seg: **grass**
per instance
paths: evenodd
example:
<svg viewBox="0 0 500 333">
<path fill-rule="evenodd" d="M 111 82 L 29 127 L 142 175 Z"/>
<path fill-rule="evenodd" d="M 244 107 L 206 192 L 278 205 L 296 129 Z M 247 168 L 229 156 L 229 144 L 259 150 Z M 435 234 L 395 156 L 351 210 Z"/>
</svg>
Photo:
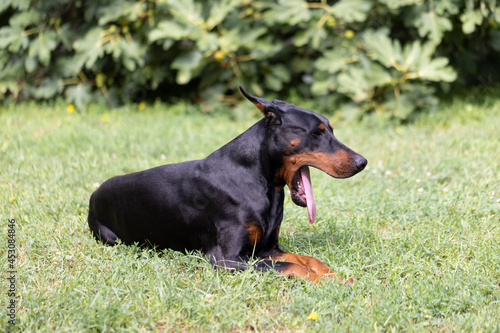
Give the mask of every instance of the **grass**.
<svg viewBox="0 0 500 333">
<path fill-rule="evenodd" d="M 367 158 L 370 163 L 365 171 L 351 179 L 335 180 L 316 170 L 311 170 L 318 210 L 318 221 L 310 227 L 305 210 L 292 204 L 287 196 L 280 240 L 287 251 L 318 257 L 341 275 L 356 279 L 352 288 L 330 282 L 320 285 L 284 277 L 276 273 L 245 272 L 233 274 L 214 270 L 200 252 L 185 255 L 171 251 L 160 252 L 125 246 L 106 247 L 91 239 L 86 220 L 89 197 L 97 185 L 112 176 L 168 163 L 203 157 L 243 131 L 258 119 L 257 111 L 244 107 L 222 115 L 201 115 L 194 106 L 180 105 L 166 112 L 163 105 L 148 106 L 140 112 L 135 105 L 112 111 L 95 103 L 85 112 L 68 113 L 64 104 L 44 105 L 29 103 L 9 106 L 0 110 L 0 196 L 2 240 L 7 234 L 7 219 L 16 218 L 17 263 L 17 321 L 15 327 L 7 324 L 7 299 L 2 297 L 1 327 L 20 332 L 45 332 L 51 330 L 64 332 L 181 331 L 353 331 L 500 331 L 500 134 L 500 100 L 488 96 L 472 95 L 443 105 L 440 112 L 423 115 L 412 124 L 401 126 L 378 123 L 374 117 L 359 123 L 335 122 L 337 137 Z M 7 272 L 7 242 L 2 242 L 0 252 L 3 270 Z M 1 293 L 5 295 L 8 288 L 6 280 L 2 278 Z M 318 314 L 316 320 L 307 318 L 312 313 Z"/>
</svg>

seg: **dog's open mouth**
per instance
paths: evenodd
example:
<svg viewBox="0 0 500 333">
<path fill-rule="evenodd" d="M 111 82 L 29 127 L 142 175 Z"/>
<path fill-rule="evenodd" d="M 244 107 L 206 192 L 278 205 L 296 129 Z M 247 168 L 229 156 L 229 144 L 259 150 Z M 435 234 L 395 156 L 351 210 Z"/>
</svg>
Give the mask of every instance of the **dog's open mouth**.
<svg viewBox="0 0 500 333">
<path fill-rule="evenodd" d="M 314 223 L 316 216 L 316 207 L 310 177 L 310 172 L 308 166 L 304 165 L 305 166 L 300 167 L 294 175 L 292 183 L 293 187 L 291 193 L 291 197 L 293 202 L 298 205 L 303 207 L 307 207 L 309 219 L 310 224 Z"/>
</svg>

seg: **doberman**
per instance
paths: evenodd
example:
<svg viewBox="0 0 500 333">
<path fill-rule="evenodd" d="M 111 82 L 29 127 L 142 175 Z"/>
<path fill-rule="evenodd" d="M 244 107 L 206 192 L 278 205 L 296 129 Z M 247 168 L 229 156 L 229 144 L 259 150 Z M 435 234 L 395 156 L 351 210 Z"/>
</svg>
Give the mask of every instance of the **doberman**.
<svg viewBox="0 0 500 333">
<path fill-rule="evenodd" d="M 316 113 L 279 100 L 268 101 L 262 98 L 251 96 L 240 87 L 241 93 L 258 107 L 265 117 L 243 133 L 204 159 L 160 166 L 148 170 L 111 178 L 102 184 L 90 197 L 88 223 L 94 237 L 113 246 L 119 240 L 126 245 L 136 243 L 181 251 L 202 250 L 210 259 L 214 267 L 236 270 L 248 269 L 250 258 L 261 259 L 253 266 L 259 271 L 274 269 L 288 276 L 296 276 L 313 281 L 330 277 L 342 282 L 324 263 L 314 258 L 284 252 L 279 246 L 278 239 L 283 216 L 284 186 L 289 186 L 292 202 L 307 209 L 310 223 L 314 223 L 316 211 L 308 166 L 316 167 L 334 178 L 348 178 L 364 169 L 368 160 L 347 147 L 334 137 L 333 128 L 325 117 Z"/>
</svg>

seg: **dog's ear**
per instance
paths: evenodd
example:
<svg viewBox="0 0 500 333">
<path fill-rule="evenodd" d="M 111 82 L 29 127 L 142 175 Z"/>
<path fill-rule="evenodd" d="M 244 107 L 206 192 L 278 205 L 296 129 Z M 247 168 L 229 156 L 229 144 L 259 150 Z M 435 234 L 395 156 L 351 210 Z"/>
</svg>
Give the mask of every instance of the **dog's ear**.
<svg viewBox="0 0 500 333">
<path fill-rule="evenodd" d="M 277 116 L 276 112 L 273 112 L 274 106 L 272 103 L 267 100 L 263 98 L 252 96 L 247 93 L 240 85 L 239 88 L 244 97 L 246 98 L 254 104 L 256 105 L 259 110 L 263 113 L 265 117 L 271 117 L 275 118 Z"/>
</svg>

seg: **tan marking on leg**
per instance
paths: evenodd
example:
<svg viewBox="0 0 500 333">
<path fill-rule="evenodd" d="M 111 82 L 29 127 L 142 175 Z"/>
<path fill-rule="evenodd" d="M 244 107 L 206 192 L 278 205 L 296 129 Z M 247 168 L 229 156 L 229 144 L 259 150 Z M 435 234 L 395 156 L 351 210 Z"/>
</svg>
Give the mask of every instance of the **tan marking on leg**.
<svg viewBox="0 0 500 333">
<path fill-rule="evenodd" d="M 352 284 L 353 282 L 351 278 L 344 282 L 344 278 L 340 277 L 336 274 L 325 264 L 316 258 L 289 253 L 284 253 L 270 257 L 276 261 L 294 263 L 282 273 L 289 276 L 298 276 L 304 279 L 307 279 L 314 282 L 322 281 L 328 279 L 332 279 L 339 283 L 348 283 Z"/>
<path fill-rule="evenodd" d="M 245 227 L 248 233 L 248 246 L 252 249 L 256 246 L 257 246 L 260 241 L 262 238 L 262 231 L 261 227 L 256 224 L 255 222 L 251 221 L 246 224 Z"/>
<path fill-rule="evenodd" d="M 310 271 L 306 268 L 305 267 L 298 264 L 291 264 L 290 266 L 280 272 L 283 274 L 290 277 L 297 277 L 314 282 L 318 279 L 319 276 L 313 272 Z"/>
</svg>

